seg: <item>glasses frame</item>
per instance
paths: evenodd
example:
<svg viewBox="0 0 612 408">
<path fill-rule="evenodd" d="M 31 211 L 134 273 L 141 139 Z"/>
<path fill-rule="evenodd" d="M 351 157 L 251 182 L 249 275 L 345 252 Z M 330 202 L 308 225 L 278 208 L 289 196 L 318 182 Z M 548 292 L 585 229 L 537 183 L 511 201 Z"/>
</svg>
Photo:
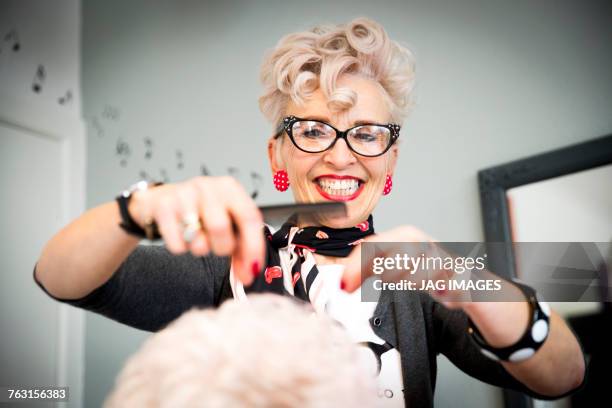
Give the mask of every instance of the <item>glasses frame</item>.
<svg viewBox="0 0 612 408">
<path fill-rule="evenodd" d="M 320 120 L 300 118 L 292 115 L 283 118 L 282 122 L 279 126 L 279 130 L 275 136 L 276 139 L 281 136 L 283 131 L 286 132 L 295 147 L 304 152 L 316 154 L 317 153 L 321 153 L 330 149 L 334 146 L 339 139 L 343 139 L 350 150 L 356 154 L 366 157 L 377 157 L 386 153 L 397 140 L 399 137 L 401 126 L 394 123 L 385 124 L 373 123 L 363 123 L 352 127 L 344 131 L 340 131 L 330 124 Z M 336 133 L 336 137 L 328 147 L 319 151 L 309 151 L 302 148 L 295 142 L 292 132 L 292 126 L 299 121 L 305 121 L 321 123 L 333 129 Z M 356 151 L 351 145 L 346 135 L 353 129 L 363 126 L 379 126 L 389 129 L 391 137 L 387 146 L 381 153 L 374 155 L 366 155 Z"/>
</svg>

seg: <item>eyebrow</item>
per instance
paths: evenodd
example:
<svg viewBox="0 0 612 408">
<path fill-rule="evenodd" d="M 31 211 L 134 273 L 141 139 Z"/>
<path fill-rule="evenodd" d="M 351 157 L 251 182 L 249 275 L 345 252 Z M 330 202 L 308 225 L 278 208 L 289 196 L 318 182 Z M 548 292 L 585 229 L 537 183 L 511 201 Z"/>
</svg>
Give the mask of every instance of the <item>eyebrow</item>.
<svg viewBox="0 0 612 408">
<path fill-rule="evenodd" d="M 358 126 L 366 124 L 382 124 L 377 121 L 373 120 L 356 120 L 358 121 L 354 121 L 352 126 Z M 330 122 L 329 118 L 325 117 L 317 116 L 306 116 L 302 119 L 320 121 L 328 123 Z"/>
</svg>

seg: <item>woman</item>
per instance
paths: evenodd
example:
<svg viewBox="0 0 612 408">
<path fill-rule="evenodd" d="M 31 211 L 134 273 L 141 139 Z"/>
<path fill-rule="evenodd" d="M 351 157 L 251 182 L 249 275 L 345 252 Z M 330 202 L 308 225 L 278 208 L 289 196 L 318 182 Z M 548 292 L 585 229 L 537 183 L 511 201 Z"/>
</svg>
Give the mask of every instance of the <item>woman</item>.
<svg viewBox="0 0 612 408">
<path fill-rule="evenodd" d="M 246 299 L 250 291 L 268 291 L 297 296 L 312 303 L 317 310 L 330 313 L 374 358 L 373 371 L 378 378 L 381 404 L 429 407 L 433 402 L 437 353 L 443 353 L 465 372 L 491 384 L 517 389 L 540 398 L 556 397 L 576 389 L 584 379 L 584 358 L 575 338 L 559 315 L 541 308 L 527 288 L 504 282 L 506 292 L 526 293 L 528 301 L 508 303 L 463 303 L 447 291 L 382 293 L 377 303 L 364 303 L 352 294 L 360 285 L 359 256 L 363 241 L 398 242 L 431 240 L 415 227 L 402 226 L 374 235 L 371 213 L 383 195 L 390 193 L 398 154 L 399 126 L 408 110 L 414 70 L 409 51 L 389 39 L 380 24 L 361 18 L 341 26 L 327 26 L 285 36 L 263 62 L 262 79 L 265 89 L 259 107 L 276 128 L 267 145 L 275 187 L 282 192 L 290 187 L 297 202 L 342 201 L 347 204 L 347 215 L 292 219 L 278 231 L 261 230 L 263 222 L 256 205 L 234 179 L 226 177 L 200 177 L 184 182 L 128 191 L 117 201 L 102 205 L 87 212 L 57 234 L 44 249 L 34 273 L 42 288 L 55 298 L 145 330 L 158 330 L 192 306 L 217 306 L 226 298 Z M 168 248 L 138 246 L 138 233 L 149 232 L 156 225 Z M 338 272 L 344 268 L 341 284 Z"/>
</svg>

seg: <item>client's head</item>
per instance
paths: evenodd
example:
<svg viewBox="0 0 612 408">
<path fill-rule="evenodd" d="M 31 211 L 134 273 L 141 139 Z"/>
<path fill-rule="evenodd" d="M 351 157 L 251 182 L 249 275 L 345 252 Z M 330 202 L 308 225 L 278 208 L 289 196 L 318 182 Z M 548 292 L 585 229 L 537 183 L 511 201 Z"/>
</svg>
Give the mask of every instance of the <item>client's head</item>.
<svg viewBox="0 0 612 408">
<path fill-rule="evenodd" d="M 312 308 L 291 298 L 274 295 L 252 295 L 246 303 L 227 301 L 217 310 L 201 310 L 193 309 L 147 340 L 138 352 L 129 359 L 117 379 L 114 389 L 105 402 L 105 407 L 258 407 L 315 407 L 338 406 L 370 406 L 376 401 L 374 379 L 366 374 L 360 365 L 356 347 L 341 328 L 326 316 L 315 315 Z"/>
</svg>

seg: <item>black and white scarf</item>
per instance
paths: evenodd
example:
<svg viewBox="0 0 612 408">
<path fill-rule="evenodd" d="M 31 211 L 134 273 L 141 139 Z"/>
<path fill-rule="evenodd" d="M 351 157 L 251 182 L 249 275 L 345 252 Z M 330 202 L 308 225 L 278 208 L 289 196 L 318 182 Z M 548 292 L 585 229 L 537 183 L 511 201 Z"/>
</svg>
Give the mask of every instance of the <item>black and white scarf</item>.
<svg viewBox="0 0 612 408">
<path fill-rule="evenodd" d="M 366 221 L 360 223 L 353 227 L 336 229 L 324 226 L 297 228 L 296 223 L 296 216 L 291 217 L 279 230 L 272 234 L 268 227 L 264 228 L 267 246 L 266 267 L 259 275 L 250 286 L 239 291 L 245 294 L 256 292 L 269 292 L 281 294 L 289 294 L 308 302 L 311 287 L 319 272 L 317 268 L 313 253 L 336 257 L 347 257 L 356 245 L 360 244 L 365 237 L 374 233 L 372 216 L 370 215 Z M 289 248 L 289 259 L 283 262 L 279 253 L 279 249 Z M 237 290 L 235 286 L 243 287 L 234 279 L 233 289 L 235 297 Z M 291 273 L 283 273 L 283 267 Z"/>
</svg>

